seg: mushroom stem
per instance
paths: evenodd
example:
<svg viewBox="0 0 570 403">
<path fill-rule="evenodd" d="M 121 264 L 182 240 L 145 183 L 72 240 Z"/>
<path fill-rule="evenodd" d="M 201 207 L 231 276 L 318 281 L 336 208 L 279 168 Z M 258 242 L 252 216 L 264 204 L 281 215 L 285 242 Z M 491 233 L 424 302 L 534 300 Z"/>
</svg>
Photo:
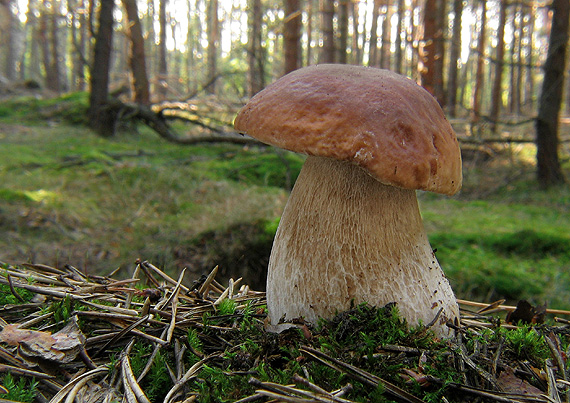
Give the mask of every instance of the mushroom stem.
<svg viewBox="0 0 570 403">
<path fill-rule="evenodd" d="M 436 334 L 446 337 L 452 332 L 444 323 L 458 318 L 458 308 L 454 294 L 438 263 L 426 236 L 418 206 L 415 191 L 384 185 L 354 164 L 322 157 L 308 156 L 287 203 L 275 238 L 268 268 L 267 299 L 270 323 L 276 326 L 281 319 L 289 320 L 302 317 L 308 322 L 316 323 L 319 317 L 331 318 L 335 313 L 349 309 L 352 301 L 356 304 L 364 302 L 378 307 L 395 301 L 402 315 L 411 325 L 431 323 L 441 309 L 441 314 L 433 327 Z"/>
</svg>

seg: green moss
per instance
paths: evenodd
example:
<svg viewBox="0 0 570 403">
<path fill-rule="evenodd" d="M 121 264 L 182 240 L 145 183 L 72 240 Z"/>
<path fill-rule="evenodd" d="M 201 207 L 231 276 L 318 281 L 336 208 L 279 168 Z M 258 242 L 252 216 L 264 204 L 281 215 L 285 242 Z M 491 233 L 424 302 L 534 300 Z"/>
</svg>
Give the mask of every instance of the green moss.
<svg viewBox="0 0 570 403">
<path fill-rule="evenodd" d="M 8 391 L 0 396 L 7 401 L 26 402 L 33 402 L 38 392 L 37 388 L 38 382 L 34 379 L 29 379 L 22 377 L 18 377 L 16 380 L 9 372 L 1 378 L 0 383 Z"/>
</svg>

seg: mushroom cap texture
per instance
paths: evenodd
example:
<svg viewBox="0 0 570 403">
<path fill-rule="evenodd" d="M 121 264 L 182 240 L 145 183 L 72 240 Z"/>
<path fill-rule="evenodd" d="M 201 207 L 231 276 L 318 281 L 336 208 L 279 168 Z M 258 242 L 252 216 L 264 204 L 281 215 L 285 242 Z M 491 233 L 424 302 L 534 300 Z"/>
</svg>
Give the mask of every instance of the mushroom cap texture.
<svg viewBox="0 0 570 403">
<path fill-rule="evenodd" d="M 249 135 L 265 143 L 296 152 L 348 161 L 360 166 L 382 183 L 408 189 L 418 189 L 453 195 L 460 189 L 462 181 L 461 156 L 456 135 L 435 98 L 412 80 L 388 70 L 351 65 L 323 64 L 303 68 L 287 74 L 254 96 L 239 112 L 234 123 L 236 130 Z"/>
</svg>

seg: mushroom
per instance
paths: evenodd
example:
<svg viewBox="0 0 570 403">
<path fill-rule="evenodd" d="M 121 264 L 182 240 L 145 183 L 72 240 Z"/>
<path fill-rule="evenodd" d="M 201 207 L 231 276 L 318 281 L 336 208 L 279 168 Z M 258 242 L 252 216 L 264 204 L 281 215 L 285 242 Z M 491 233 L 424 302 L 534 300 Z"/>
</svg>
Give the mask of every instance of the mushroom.
<svg viewBox="0 0 570 403">
<path fill-rule="evenodd" d="M 395 301 L 401 315 L 410 325 L 430 324 L 437 335 L 447 338 L 453 334 L 445 322 L 458 320 L 459 310 L 454 294 L 437 261 L 424 229 L 416 197 L 416 189 L 452 195 L 460 189 L 462 180 L 460 151 L 456 135 L 436 100 L 424 89 L 408 78 L 386 70 L 359 66 L 322 64 L 299 69 L 281 78 L 254 96 L 238 113 L 234 125 L 237 130 L 268 144 L 308 155 L 285 208 L 274 240 L 268 268 L 267 289 L 268 318 L 273 326 L 299 317 L 312 324 L 362 302 L 379 307 Z"/>
</svg>

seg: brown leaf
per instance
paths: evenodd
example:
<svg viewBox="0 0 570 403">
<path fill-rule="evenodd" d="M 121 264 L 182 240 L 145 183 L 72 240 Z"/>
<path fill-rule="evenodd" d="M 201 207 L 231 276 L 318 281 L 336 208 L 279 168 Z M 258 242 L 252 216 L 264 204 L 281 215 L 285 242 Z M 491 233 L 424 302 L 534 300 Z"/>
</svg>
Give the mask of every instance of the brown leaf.
<svg viewBox="0 0 570 403">
<path fill-rule="evenodd" d="M 0 334 L 0 341 L 1 341 L 13 346 L 19 346 L 19 352 L 23 359 L 41 359 L 66 363 L 73 361 L 79 352 L 86 338 L 78 327 L 76 318 L 73 318 L 68 325 L 53 335 L 49 332 L 25 329 L 21 329 L 16 325 L 6 325 Z"/>
<path fill-rule="evenodd" d="M 534 323 L 543 323 L 546 310 L 546 306 L 535 307 L 531 305 L 528 301 L 524 300 L 520 300 L 517 304 L 516 309 L 508 314 L 506 318 L 506 323 L 517 324 L 519 321 L 527 324 Z"/>
<path fill-rule="evenodd" d="M 497 379 L 497 383 L 501 388 L 504 392 L 513 393 L 518 393 L 527 395 L 532 396 L 539 396 L 544 393 L 541 390 L 522 379 L 515 376 L 514 372 L 510 367 L 508 369 L 502 372 Z"/>
</svg>

